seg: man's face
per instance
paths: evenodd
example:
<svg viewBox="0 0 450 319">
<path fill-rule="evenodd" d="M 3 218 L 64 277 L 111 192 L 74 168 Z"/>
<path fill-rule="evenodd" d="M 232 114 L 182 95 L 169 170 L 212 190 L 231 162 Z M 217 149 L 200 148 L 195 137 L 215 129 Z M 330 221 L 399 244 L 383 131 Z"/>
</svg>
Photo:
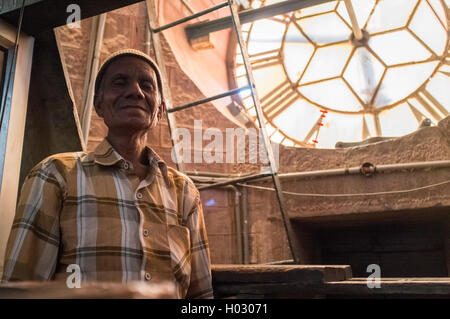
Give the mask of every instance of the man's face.
<svg viewBox="0 0 450 319">
<path fill-rule="evenodd" d="M 121 57 L 114 61 L 108 66 L 101 83 L 98 95 L 94 101 L 95 108 L 99 116 L 103 118 L 110 131 L 118 132 L 122 130 L 135 131 L 145 131 L 156 124 L 164 108 L 158 86 L 157 78 L 154 70 L 148 63 L 136 57 L 129 56 Z"/>
</svg>

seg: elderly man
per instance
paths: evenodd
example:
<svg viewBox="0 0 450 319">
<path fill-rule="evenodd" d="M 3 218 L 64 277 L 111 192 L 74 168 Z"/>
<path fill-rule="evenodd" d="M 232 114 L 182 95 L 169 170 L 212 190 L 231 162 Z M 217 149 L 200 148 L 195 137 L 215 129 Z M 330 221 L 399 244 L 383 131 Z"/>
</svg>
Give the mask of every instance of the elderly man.
<svg viewBox="0 0 450 319">
<path fill-rule="evenodd" d="M 129 49 L 117 52 L 106 60 L 96 77 L 94 107 L 108 128 L 108 135 L 92 153 L 83 152 L 56 154 L 45 159 L 31 170 L 24 183 L 6 251 L 3 282 L 22 280 L 64 280 L 71 274 L 67 272 L 69 265 L 75 264 L 80 268 L 82 281 L 110 281 L 126 283 L 132 281 L 162 282 L 167 281 L 175 283 L 179 298 L 212 298 L 210 259 L 199 192 L 189 178 L 166 165 L 146 144 L 148 131 L 154 127 L 165 111 L 159 70 L 151 58 L 139 51 Z"/>
</svg>

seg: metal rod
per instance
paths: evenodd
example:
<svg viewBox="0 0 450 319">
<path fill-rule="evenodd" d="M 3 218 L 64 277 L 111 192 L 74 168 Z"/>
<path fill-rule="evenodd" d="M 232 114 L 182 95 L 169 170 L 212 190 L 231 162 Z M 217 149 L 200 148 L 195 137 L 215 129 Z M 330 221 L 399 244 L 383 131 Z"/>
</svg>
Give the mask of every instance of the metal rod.
<svg viewBox="0 0 450 319">
<path fill-rule="evenodd" d="M 343 168 L 334 169 L 300 172 L 281 173 L 277 176 L 282 180 L 289 180 L 305 178 L 325 177 L 334 176 L 361 174 L 361 166 L 357 167 Z M 402 170 L 434 168 L 450 168 L 450 160 L 444 160 L 440 161 L 416 162 L 411 163 L 391 164 L 380 165 L 374 166 L 374 173 L 385 173 Z M 209 176 L 197 176 L 198 179 L 205 183 L 210 182 L 215 182 L 220 179 L 222 182 L 225 177 L 212 177 L 208 179 Z M 254 180 L 263 181 L 271 178 L 270 177 L 263 177 L 252 179 Z"/>
<path fill-rule="evenodd" d="M 361 40 L 363 37 L 363 35 L 360 27 L 359 26 L 351 1 L 352 0 L 344 0 L 345 5 L 349 16 L 351 21 L 352 26 L 354 35 L 357 40 Z"/>
<path fill-rule="evenodd" d="M 154 0 L 146 0 L 147 13 L 150 30 L 150 36 L 151 42 L 155 56 L 156 63 L 158 64 L 161 74 L 161 79 L 162 89 L 164 93 L 164 100 L 167 108 L 166 117 L 170 134 L 172 146 L 174 148 L 176 143 L 174 133 L 174 128 L 177 128 L 175 116 L 169 112 L 172 107 L 172 97 L 171 92 L 167 78 L 165 65 L 164 56 L 162 52 L 162 46 L 160 41 L 159 34 L 152 32 L 153 28 L 157 22 L 157 13 L 155 5 Z M 174 154 L 177 170 L 183 172 L 184 170 L 184 164 L 178 156 L 176 151 Z"/>
<path fill-rule="evenodd" d="M 229 179 L 231 178 L 219 177 L 204 177 L 190 176 L 190 177 L 195 183 L 206 184 L 211 184 L 218 183 L 231 180 Z"/>
<path fill-rule="evenodd" d="M 441 168 L 450 167 L 450 160 L 444 160 L 442 161 L 433 161 L 421 162 L 398 164 L 388 164 L 375 166 L 375 171 L 378 172 L 388 172 L 403 169 L 412 169 L 435 168 Z"/>
<path fill-rule="evenodd" d="M 272 17 L 278 15 L 283 14 L 330 1 L 331 0 L 289 0 L 265 6 L 257 9 L 250 9 L 239 12 L 239 18 L 241 23 L 249 23 L 260 19 Z M 225 17 L 209 21 L 200 22 L 190 25 L 185 28 L 185 32 L 189 40 L 190 39 L 195 39 L 210 34 L 210 33 L 234 27 L 230 16 Z"/>
<path fill-rule="evenodd" d="M 250 262 L 250 255 L 249 232 L 249 225 L 248 218 L 249 220 L 248 205 L 248 193 L 247 188 L 243 187 L 241 189 L 241 194 L 242 194 L 241 198 L 242 212 L 242 226 L 243 248 L 243 263 L 245 264 L 249 264 Z"/>
<path fill-rule="evenodd" d="M 272 175 L 272 180 L 275 188 L 281 214 L 290 250 L 293 258 L 297 264 L 302 263 L 301 256 L 301 248 L 294 233 L 290 219 L 284 207 L 284 200 L 279 179 L 277 175 L 277 169 L 273 151 L 270 142 L 264 121 L 264 117 L 257 92 L 255 88 L 256 87 L 248 54 L 246 47 L 244 44 L 240 20 L 237 10 L 234 6 L 236 0 L 228 0 L 234 29 L 243 59 L 249 85 L 260 130 L 262 134 L 264 144 Z"/>
<path fill-rule="evenodd" d="M 262 178 L 263 177 L 267 177 L 272 175 L 268 173 L 264 173 L 266 174 L 258 174 L 245 177 L 228 180 L 229 181 L 220 182 L 209 185 L 198 187 L 198 190 L 205 190 L 207 189 L 221 187 L 227 185 L 238 183 L 248 182 L 249 181 Z"/>
<path fill-rule="evenodd" d="M 189 16 L 173 22 L 165 25 L 161 27 L 153 29 L 151 30 L 155 33 L 158 33 L 165 30 L 178 25 L 194 19 L 199 17 L 222 8 L 228 5 L 228 2 L 225 2 L 215 6 L 199 12 Z"/>
<path fill-rule="evenodd" d="M 101 50 L 103 39 L 107 13 L 104 13 L 94 17 L 91 29 L 91 35 L 86 72 L 85 79 L 85 87 L 86 91 L 83 92 L 83 103 L 81 107 L 81 125 L 83 138 L 86 146 L 88 143 L 89 135 L 93 104 L 95 92 L 95 78 L 98 71 Z"/>
<path fill-rule="evenodd" d="M 226 177 L 230 178 L 235 177 L 243 177 L 252 175 L 252 173 L 246 174 L 229 174 L 213 172 L 195 171 L 187 171 L 184 173 L 191 177 Z"/>
<path fill-rule="evenodd" d="M 235 221 L 236 237 L 236 241 L 238 256 L 237 255 L 238 262 L 239 264 L 243 264 L 243 254 L 244 256 L 243 250 L 242 225 L 241 203 L 240 198 L 241 200 L 241 193 L 237 187 L 233 185 L 227 185 L 222 188 L 233 190 L 234 194 L 234 205 Z"/>
<path fill-rule="evenodd" d="M 238 88 L 233 90 L 200 100 L 177 107 L 171 109 L 167 111 L 171 113 L 175 112 L 196 106 L 202 104 L 207 103 L 214 100 L 233 95 L 245 90 L 250 89 L 249 85 L 244 87 Z"/>
</svg>

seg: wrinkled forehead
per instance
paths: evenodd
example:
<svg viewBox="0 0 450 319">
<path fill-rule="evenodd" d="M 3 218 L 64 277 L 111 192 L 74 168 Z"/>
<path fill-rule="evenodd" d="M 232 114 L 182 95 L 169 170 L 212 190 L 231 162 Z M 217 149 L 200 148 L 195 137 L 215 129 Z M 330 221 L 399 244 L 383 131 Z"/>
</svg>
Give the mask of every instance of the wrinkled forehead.
<svg viewBox="0 0 450 319">
<path fill-rule="evenodd" d="M 105 79 L 109 79 L 113 77 L 118 74 L 126 75 L 132 77 L 144 78 L 153 79 L 156 83 L 158 79 L 157 78 L 155 70 L 145 61 L 137 57 L 129 56 L 122 56 L 124 57 L 119 57 L 108 65 L 104 77 Z"/>
</svg>

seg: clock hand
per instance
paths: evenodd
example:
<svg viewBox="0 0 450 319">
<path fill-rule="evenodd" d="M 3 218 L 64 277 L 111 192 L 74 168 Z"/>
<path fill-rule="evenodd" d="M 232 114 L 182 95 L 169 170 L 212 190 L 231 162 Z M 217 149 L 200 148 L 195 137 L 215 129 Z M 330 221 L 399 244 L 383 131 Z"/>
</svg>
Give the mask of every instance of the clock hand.
<svg viewBox="0 0 450 319">
<path fill-rule="evenodd" d="M 345 5 L 352 25 L 353 31 L 355 37 L 358 41 L 363 39 L 363 34 L 360 27 L 359 28 L 358 22 L 356 18 L 356 14 L 355 14 L 351 0 L 344 0 Z"/>
</svg>

